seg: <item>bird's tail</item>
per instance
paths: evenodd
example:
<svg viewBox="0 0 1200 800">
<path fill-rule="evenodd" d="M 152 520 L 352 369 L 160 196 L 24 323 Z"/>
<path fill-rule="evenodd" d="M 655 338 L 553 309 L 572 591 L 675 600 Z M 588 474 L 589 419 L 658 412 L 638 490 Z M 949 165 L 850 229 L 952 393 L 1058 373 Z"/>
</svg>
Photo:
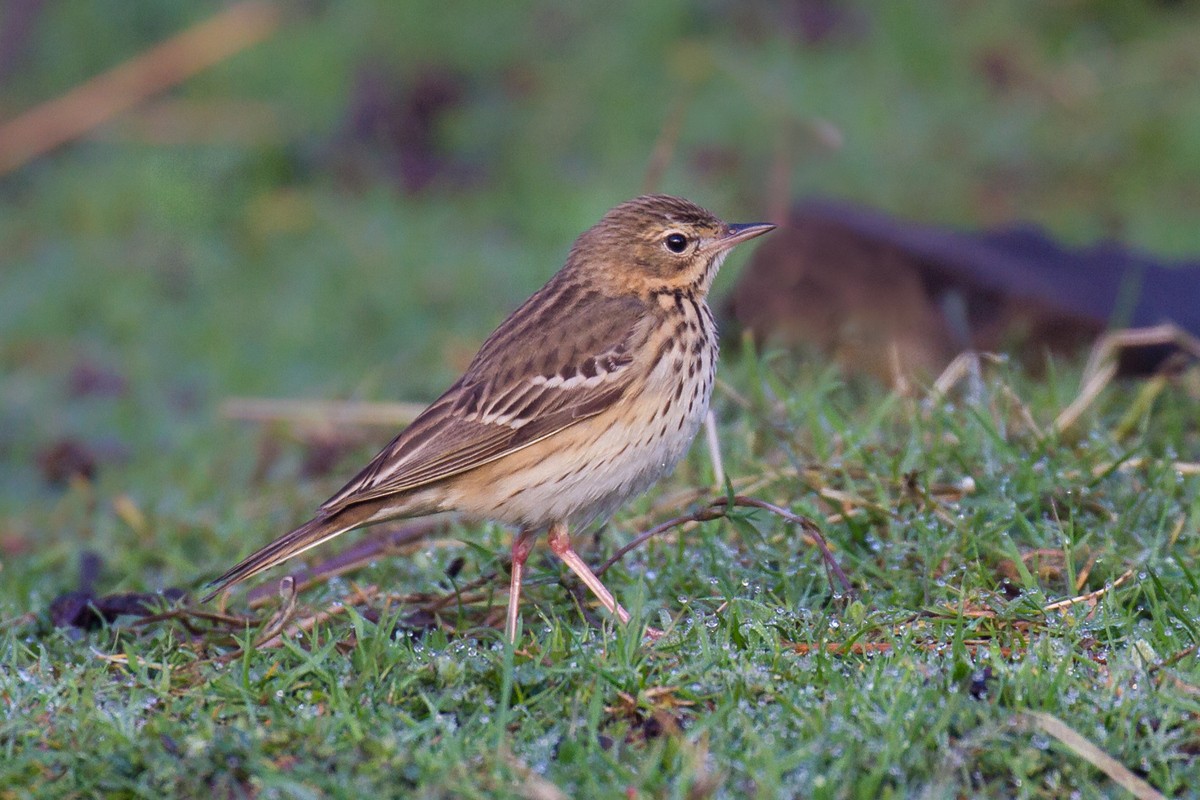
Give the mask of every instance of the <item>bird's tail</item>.
<svg viewBox="0 0 1200 800">
<path fill-rule="evenodd" d="M 292 557 L 319 545 L 328 540 L 363 524 L 366 520 L 359 518 L 349 518 L 345 510 L 328 516 L 319 516 L 286 534 L 249 556 L 206 586 L 212 589 L 200 602 L 207 602 L 226 589 L 258 574 Z"/>
</svg>

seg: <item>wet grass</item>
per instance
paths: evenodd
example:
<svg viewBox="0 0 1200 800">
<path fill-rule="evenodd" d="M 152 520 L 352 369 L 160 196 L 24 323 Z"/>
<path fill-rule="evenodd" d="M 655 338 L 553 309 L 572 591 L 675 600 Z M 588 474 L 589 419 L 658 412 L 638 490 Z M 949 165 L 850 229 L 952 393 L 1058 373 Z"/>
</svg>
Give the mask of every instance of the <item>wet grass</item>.
<svg viewBox="0 0 1200 800">
<path fill-rule="evenodd" d="M 1163 398 L 1128 442 L 1107 435 L 1128 394 L 1112 390 L 1078 442 L 1039 439 L 1023 427 L 1005 385 L 1026 396 L 1048 393 L 1005 374 L 993 377 L 981 402 L 920 403 L 851 385 L 781 357 L 732 365 L 726 378 L 752 390 L 755 372 L 786 402 L 720 403 L 729 473 L 755 493 L 819 520 L 856 585 L 853 597 L 835 593 L 815 551 L 796 529 L 756 510 L 663 536 L 629 555 L 605 577 L 636 614 L 635 626 L 594 628 L 559 582 L 561 568 L 548 557 L 537 558 L 524 609 L 525 635 L 515 654 L 481 618 L 491 606 L 485 599 L 444 615 L 442 628 L 412 627 L 408 606 L 386 606 L 379 592 L 366 590 L 367 603 L 274 646 L 228 657 L 257 633 L 191 635 L 177 622 L 79 633 L 50 627 L 43 613 L 5 626 L 5 785 L 32 784 L 57 776 L 62 794 L 254 792 L 355 794 L 380 791 L 441 796 L 531 795 L 543 779 L 570 796 L 608 796 L 616 786 L 652 796 L 810 795 L 1053 796 L 1106 794 L 1105 779 L 1078 755 L 1035 728 L 1027 712 L 1051 713 L 1168 794 L 1185 791 L 1196 771 L 1195 477 L 1181 477 L 1163 451 L 1196 440 L 1197 399 L 1184 393 Z M 335 609 L 361 585 L 445 594 L 454 560 L 465 561 L 453 579 L 462 585 L 496 568 L 506 533 L 467 526 L 406 558 L 387 559 L 305 593 L 295 618 Z M 602 538 L 596 560 L 644 521 L 671 515 L 669 491 L 712 481 L 702 449 L 665 488 L 619 517 Z M 136 552 L 131 562 L 165 560 L 167 520 L 145 530 L 114 532 L 111 552 Z M 52 560 L 49 582 L 32 569 L 11 579 L 46 586 L 61 580 L 66 558 L 39 551 L 25 560 Z M 178 551 L 221 534 L 179 532 Z M 646 622 L 669 630 L 652 646 L 640 638 Z M 1162 440 L 1159 429 L 1187 431 L 1181 439 Z M 1137 469 L 1112 468 L 1135 457 L 1146 459 Z M 109 575 L 132 570 L 114 558 Z M 77 485 L 61 502 L 92 489 Z M 241 552 L 234 541 L 211 549 Z M 501 603 L 503 577 L 491 582 Z"/>
<path fill-rule="evenodd" d="M 716 403 L 726 467 L 736 489 L 817 519 L 855 585 L 853 597 L 834 591 L 818 555 L 794 525 L 750 509 L 663 535 L 627 556 L 604 577 L 637 616 L 633 628 L 615 629 L 578 604 L 549 555 L 534 558 L 520 647 L 507 648 L 487 617 L 502 601 L 507 530 L 464 523 L 420 547 L 303 591 L 292 620 L 336 610 L 308 633 L 253 648 L 279 601 L 269 600 L 247 625 L 219 624 L 194 634 L 177 619 L 80 631 L 51 625 L 50 600 L 77 587 L 80 552 L 102 553 L 98 592 L 191 588 L 312 511 L 391 431 L 320 437 L 222 420 L 218 404 L 235 395 L 428 400 L 451 381 L 482 336 L 560 264 L 571 237 L 639 188 L 654 141 L 678 102 L 686 119 L 662 186 L 739 220 L 760 216 L 784 131 L 792 130 L 792 185 L 860 200 L 914 218 L 975 225 L 1033 217 L 1074 241 L 1109 233 L 1168 254 L 1199 251 L 1194 134 L 1200 116 L 1193 12 L 1173 6 L 1126 15 L 1105 4 L 1058 10 L 1031 3 L 854 12 L 820 42 L 771 5 L 638 4 L 601 16 L 536 4 L 520 17 L 481 4 L 451 18 L 439 7 L 381 3 L 367 12 L 339 6 L 296 12 L 276 38 L 181 87 L 174 100 L 265 103 L 276 121 L 261 138 L 153 143 L 129 120 L 1 180 L 0 193 L 0 796 L 175 796 L 662 797 L 1112 797 L 1121 790 L 1031 714 L 1051 714 L 1167 795 L 1187 793 L 1198 781 L 1197 477 L 1175 463 L 1200 461 L 1200 391 L 1188 374 L 1139 407 L 1139 385 L 1112 386 L 1069 437 L 1046 433 L 1078 389 L 1079 365 L 1056 363 L 1038 380 L 1005 365 L 987 368 L 981 392 L 899 398 L 876 384 L 842 377 L 811 355 L 753 354 L 728 341 Z M 132 28 L 122 13 L 95 16 L 76 3 L 47 13 L 21 72 L 2 88 L 7 109 L 53 95 L 205 13 L 203 5 L 164 5 Z M 407 82 L 451 76 L 463 98 L 436 121 L 432 184 L 412 193 L 394 175 L 387 146 L 348 133 L 355 77 L 364 66 Z M 635 533 L 723 494 L 699 445 L 674 476 L 581 543 L 595 564 Z M 450 605 L 432 630 L 382 593 L 440 597 L 474 584 L 486 595 Z M 67 444 L 91 459 L 93 478 L 55 484 L 53 447 Z M 645 624 L 670 630 L 658 644 L 641 643 Z M 365 603 L 340 609 L 362 587 Z"/>
</svg>

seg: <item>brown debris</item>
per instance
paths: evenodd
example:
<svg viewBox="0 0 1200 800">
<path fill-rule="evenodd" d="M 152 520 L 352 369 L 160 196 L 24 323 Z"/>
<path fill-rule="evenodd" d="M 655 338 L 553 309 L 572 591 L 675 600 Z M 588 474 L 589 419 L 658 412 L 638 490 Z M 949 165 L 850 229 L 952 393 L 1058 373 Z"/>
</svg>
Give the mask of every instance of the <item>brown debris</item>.
<svg viewBox="0 0 1200 800">
<path fill-rule="evenodd" d="M 90 447 L 78 439 L 65 438 L 57 441 L 39 452 L 36 457 L 37 465 L 45 482 L 56 486 L 67 485 L 74 477 L 89 481 L 95 477 L 99 458 Z"/>
<path fill-rule="evenodd" d="M 654 740 L 665 736 L 678 738 L 687 726 L 686 711 L 694 703 L 677 697 L 678 687 L 668 686 L 657 686 L 643 690 L 636 696 L 623 691 L 617 691 L 617 702 L 604 710 L 610 715 L 608 722 L 625 721 L 629 726 L 626 742 Z"/>
<path fill-rule="evenodd" d="M 1147 325 L 1169 319 L 1188 332 L 1200 328 L 1200 310 L 1188 299 L 1200 292 L 1200 271 L 1195 263 L 1168 264 L 1109 242 L 1079 249 L 1066 248 L 1038 229 L 1027 225 L 971 233 L 918 224 L 845 203 L 812 200 L 794 207 L 785 225 L 760 246 L 724 306 L 725 313 L 760 341 L 816 346 L 851 371 L 868 373 L 890 381 L 899 375 L 936 376 L 961 350 L 1010 351 L 1036 371 L 1047 353 L 1071 354 L 1091 344 L 1105 331 L 1131 275 L 1139 279 L 1140 292 L 1128 310 L 1130 324 Z M 1167 357 L 1181 348 L 1173 341 L 1123 354 L 1120 374 L 1146 374 L 1157 370 Z"/>
<path fill-rule="evenodd" d="M 1062 550 L 1047 548 L 1040 548 L 1022 553 L 1021 558 L 1024 567 L 1044 586 L 1062 583 L 1066 570 L 1066 555 Z M 1018 586 L 1021 581 L 1021 571 L 1013 561 L 1006 558 L 997 564 L 996 571 L 1002 579 Z"/>
<path fill-rule="evenodd" d="M 51 601 L 50 612 L 51 621 L 57 627 L 73 627 L 88 630 L 96 629 L 122 616 L 147 616 L 158 612 L 162 606 L 183 601 L 188 595 L 183 589 L 169 588 L 160 593 L 117 593 L 97 596 L 77 591 L 64 593 Z"/>
<path fill-rule="evenodd" d="M 860 41 L 870 33 L 872 25 L 871 7 L 869 3 L 846 2 L 842 0 L 790 0 L 786 2 L 740 2 L 714 5 L 713 9 L 721 14 L 721 24 L 733 26 L 742 35 L 755 41 L 761 41 L 772 36 L 783 36 L 800 47 L 844 47 Z"/>
<path fill-rule="evenodd" d="M 335 149 L 348 177 L 356 180 L 363 174 L 380 168 L 408 193 L 418 192 L 436 181 L 448 178 L 460 184 L 472 172 L 448 151 L 442 131 L 445 116 L 463 102 L 467 91 L 466 79 L 454 69 L 438 65 L 428 67 L 407 79 L 399 79 L 376 67 L 367 67 L 361 71 L 354 87 L 344 129 Z"/>
<path fill-rule="evenodd" d="M 128 388 L 128 380 L 121 373 L 89 360 L 81 360 L 71 370 L 68 377 L 68 393 L 72 398 L 93 397 L 118 397 L 124 395 Z"/>
<path fill-rule="evenodd" d="M 340 461 L 358 442 L 351 437 L 341 436 L 314 436 L 308 440 L 300 470 L 302 476 L 306 478 L 316 478 L 325 477 L 334 472 Z"/>
<path fill-rule="evenodd" d="M 122 462 L 129 457 L 128 448 L 118 440 L 110 438 L 88 441 L 69 436 L 53 441 L 36 453 L 35 464 L 45 482 L 53 486 L 65 486 L 77 480 L 90 481 L 94 479 L 99 469 L 102 465 Z"/>
<path fill-rule="evenodd" d="M 3 85 L 22 63 L 30 50 L 34 40 L 34 36 L 45 4 L 45 0 L 9 0 L 0 11 L 0 85 Z"/>
<path fill-rule="evenodd" d="M 102 561 L 98 553 L 86 552 L 81 555 L 80 566 L 80 588 L 60 595 L 52 600 L 49 607 L 50 620 L 57 627 L 68 627 L 89 630 L 97 629 L 121 616 L 147 616 L 155 613 L 164 606 L 186 601 L 187 593 L 180 589 L 170 588 L 158 593 L 118 593 L 99 596 L 95 594 L 94 588 L 102 566 Z"/>
</svg>

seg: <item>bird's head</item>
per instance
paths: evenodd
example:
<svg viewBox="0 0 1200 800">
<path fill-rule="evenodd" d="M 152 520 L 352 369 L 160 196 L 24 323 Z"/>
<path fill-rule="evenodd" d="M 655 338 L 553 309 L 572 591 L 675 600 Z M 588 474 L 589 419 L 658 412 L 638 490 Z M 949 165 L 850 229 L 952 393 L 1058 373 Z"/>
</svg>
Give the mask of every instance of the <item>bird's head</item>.
<svg viewBox="0 0 1200 800">
<path fill-rule="evenodd" d="M 645 195 L 613 207 L 597 224 L 576 239 L 568 261 L 568 268 L 624 290 L 637 293 L 680 290 L 706 294 L 724 258 L 735 245 L 773 230 L 776 226 L 766 223 L 732 224 L 724 222 L 703 208 L 685 199 L 666 195 Z"/>
</svg>

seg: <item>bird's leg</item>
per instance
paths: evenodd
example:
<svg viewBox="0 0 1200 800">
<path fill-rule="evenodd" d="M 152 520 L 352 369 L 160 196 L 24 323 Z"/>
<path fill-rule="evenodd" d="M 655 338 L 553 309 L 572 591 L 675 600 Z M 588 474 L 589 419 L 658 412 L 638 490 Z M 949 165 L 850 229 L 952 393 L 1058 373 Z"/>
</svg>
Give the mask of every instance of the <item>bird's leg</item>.
<svg viewBox="0 0 1200 800">
<path fill-rule="evenodd" d="M 523 528 L 514 537 L 511 548 L 512 557 L 510 586 L 506 620 L 506 634 L 509 641 L 515 644 L 516 640 L 522 578 L 526 561 L 536 542 L 536 532 Z"/>
<path fill-rule="evenodd" d="M 617 602 L 613 596 L 577 553 L 573 550 L 566 524 L 557 521 L 551 525 L 548 531 L 548 542 L 551 549 L 579 578 L 591 591 L 605 608 L 623 624 L 627 624 L 630 619 L 628 612 Z"/>
</svg>

